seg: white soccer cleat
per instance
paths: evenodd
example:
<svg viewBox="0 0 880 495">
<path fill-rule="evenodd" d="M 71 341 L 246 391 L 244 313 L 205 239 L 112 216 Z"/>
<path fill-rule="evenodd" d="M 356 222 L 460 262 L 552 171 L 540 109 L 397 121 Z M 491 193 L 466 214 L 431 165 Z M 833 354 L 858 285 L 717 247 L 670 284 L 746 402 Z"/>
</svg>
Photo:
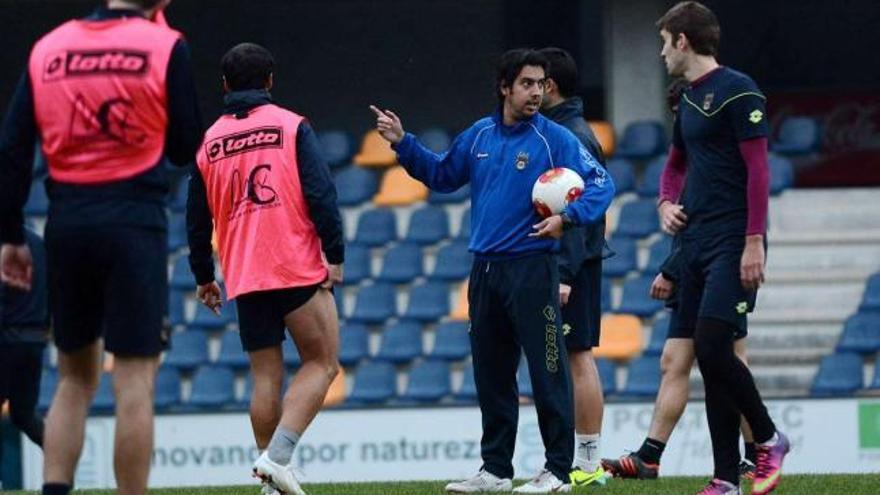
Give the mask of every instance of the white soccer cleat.
<svg viewBox="0 0 880 495">
<path fill-rule="evenodd" d="M 562 481 L 549 471 L 544 469 L 529 481 L 513 490 L 514 493 L 565 493 L 573 491 L 570 483 L 566 483 Z"/>
<path fill-rule="evenodd" d="M 475 476 L 458 482 L 454 482 L 447 484 L 445 488 L 446 492 L 453 494 L 480 493 L 497 492 L 510 492 L 512 488 L 512 480 L 508 478 L 500 478 L 484 470 L 480 470 Z"/>
<path fill-rule="evenodd" d="M 261 494 L 264 495 L 282 495 L 278 491 L 267 483 L 263 483 L 261 486 Z"/>
<path fill-rule="evenodd" d="M 283 495 L 307 495 L 300 486 L 293 473 L 288 467 L 276 463 L 269 458 L 267 452 L 263 452 L 256 461 L 253 467 L 253 473 L 257 477 L 267 486 L 278 491 Z"/>
</svg>

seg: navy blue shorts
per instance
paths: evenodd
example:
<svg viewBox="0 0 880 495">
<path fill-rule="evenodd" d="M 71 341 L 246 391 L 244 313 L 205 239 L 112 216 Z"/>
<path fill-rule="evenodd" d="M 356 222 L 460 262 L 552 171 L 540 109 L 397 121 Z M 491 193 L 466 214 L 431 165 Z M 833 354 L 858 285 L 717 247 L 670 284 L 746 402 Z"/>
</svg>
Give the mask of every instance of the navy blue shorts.
<svg viewBox="0 0 880 495">
<path fill-rule="evenodd" d="M 167 265 L 167 243 L 165 231 L 133 227 L 95 227 L 56 230 L 49 221 L 46 234 L 50 310 L 53 316 L 53 330 L 55 343 L 60 350 L 70 352 L 83 348 L 103 337 L 106 351 L 123 356 L 155 356 L 167 348 L 168 331 L 163 322 L 168 300 Z"/>
<path fill-rule="evenodd" d="M 250 352 L 279 345 L 285 340 L 285 316 L 299 308 L 309 301 L 320 288 L 320 284 L 310 286 L 255 292 L 240 295 L 235 298 L 237 311 L 241 342 L 245 351 Z"/>
<path fill-rule="evenodd" d="M 594 347 L 598 347 L 600 338 L 602 263 L 602 258 L 584 262 L 575 277 L 568 303 L 562 307 L 563 331 L 567 349 L 572 350 L 589 350 Z"/>
</svg>

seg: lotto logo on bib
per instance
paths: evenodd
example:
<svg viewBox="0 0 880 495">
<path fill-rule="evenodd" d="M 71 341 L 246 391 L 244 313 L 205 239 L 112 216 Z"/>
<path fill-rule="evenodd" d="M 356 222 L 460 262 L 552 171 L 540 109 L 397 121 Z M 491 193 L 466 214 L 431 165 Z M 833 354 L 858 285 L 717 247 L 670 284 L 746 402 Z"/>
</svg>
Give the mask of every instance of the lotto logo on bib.
<svg viewBox="0 0 880 495">
<path fill-rule="evenodd" d="M 209 162 L 214 162 L 228 157 L 262 148 L 283 148 L 283 130 L 279 127 L 263 127 L 214 139 L 205 144 L 205 149 Z"/>
<path fill-rule="evenodd" d="M 53 53 L 46 57 L 44 63 L 43 80 L 47 82 L 62 79 L 66 77 L 88 76 L 108 74 L 135 76 L 143 76 L 149 67 L 149 53 L 140 51 L 117 49 L 108 49 L 106 50 L 71 50 Z"/>
</svg>

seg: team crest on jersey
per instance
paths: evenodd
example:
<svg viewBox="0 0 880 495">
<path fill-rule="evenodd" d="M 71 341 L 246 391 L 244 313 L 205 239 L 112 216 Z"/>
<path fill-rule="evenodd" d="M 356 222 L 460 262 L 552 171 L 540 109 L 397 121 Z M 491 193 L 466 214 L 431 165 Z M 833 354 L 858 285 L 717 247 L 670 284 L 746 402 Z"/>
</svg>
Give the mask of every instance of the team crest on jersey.
<svg viewBox="0 0 880 495">
<path fill-rule="evenodd" d="M 515 166 L 517 170 L 524 170 L 527 165 L 529 161 L 529 154 L 525 152 L 518 152 L 516 157 Z"/>
<path fill-rule="evenodd" d="M 702 109 L 707 112 L 711 107 L 711 105 L 714 99 L 714 93 L 709 93 L 705 95 L 702 105 Z"/>
<path fill-rule="evenodd" d="M 750 113 L 749 118 L 750 122 L 754 123 L 752 124 L 757 124 L 762 120 L 763 116 L 763 112 L 757 109 L 756 109 Z"/>
</svg>

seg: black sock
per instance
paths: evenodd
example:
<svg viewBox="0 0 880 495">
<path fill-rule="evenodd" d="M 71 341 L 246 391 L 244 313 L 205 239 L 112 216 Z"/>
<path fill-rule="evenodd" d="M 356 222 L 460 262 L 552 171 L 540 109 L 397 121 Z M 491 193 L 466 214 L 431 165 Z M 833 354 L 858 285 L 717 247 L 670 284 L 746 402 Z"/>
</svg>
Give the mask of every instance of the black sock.
<svg viewBox="0 0 880 495">
<path fill-rule="evenodd" d="M 753 442 L 745 442 L 745 458 L 752 463 L 756 464 L 757 459 L 756 448 L 756 444 Z"/>
<path fill-rule="evenodd" d="M 68 495 L 71 491 L 71 486 L 66 484 L 56 483 L 47 483 L 43 485 L 42 495 Z"/>
<path fill-rule="evenodd" d="M 645 462 L 651 464 L 659 464 L 661 457 L 666 445 L 665 443 L 658 440 L 647 437 L 646 438 L 639 450 L 636 452 L 636 456 Z"/>
</svg>

